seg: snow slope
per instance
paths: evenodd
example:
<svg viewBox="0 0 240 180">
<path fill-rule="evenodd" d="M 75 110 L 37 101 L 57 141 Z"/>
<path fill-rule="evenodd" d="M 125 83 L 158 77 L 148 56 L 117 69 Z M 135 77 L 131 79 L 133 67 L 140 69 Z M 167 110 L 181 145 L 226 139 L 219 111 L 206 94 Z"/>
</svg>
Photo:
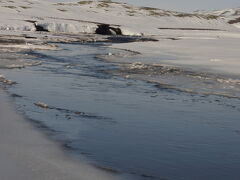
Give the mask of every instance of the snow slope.
<svg viewBox="0 0 240 180">
<path fill-rule="evenodd" d="M 238 28 L 240 28 L 240 8 L 231 8 L 233 9 L 228 9 L 213 11 L 214 12 L 202 13 L 205 14 L 210 14 L 218 17 L 223 20 L 224 20 L 228 23 L 233 25 Z"/>
<path fill-rule="evenodd" d="M 118 3 L 107 1 L 83 1 L 68 3 L 57 3 L 52 0 L 36 0 L 32 1 L 28 0 L 23 1 L 15 0 L 7 1 L 9 0 L 0 0 L 0 11 L 1 15 L 0 20 L 0 30 L 21 31 L 30 31 L 34 32 L 36 29 L 36 25 L 40 26 L 44 29 L 51 32 L 78 33 L 94 33 L 99 24 L 110 24 L 115 27 L 120 27 L 122 31 L 123 35 L 139 35 L 143 34 L 148 35 L 156 35 L 162 32 L 158 28 L 189 28 L 234 30 L 234 28 L 223 20 L 218 18 L 214 15 L 210 14 L 189 14 L 144 7 L 136 7 L 126 4 Z"/>
</svg>

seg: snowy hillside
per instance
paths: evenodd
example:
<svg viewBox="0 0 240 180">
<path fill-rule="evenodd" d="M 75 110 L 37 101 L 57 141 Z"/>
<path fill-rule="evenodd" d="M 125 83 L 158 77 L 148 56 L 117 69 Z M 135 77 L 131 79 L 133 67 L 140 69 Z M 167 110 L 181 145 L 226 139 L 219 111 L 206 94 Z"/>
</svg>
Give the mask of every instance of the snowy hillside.
<svg viewBox="0 0 240 180">
<path fill-rule="evenodd" d="M 235 8 L 233 9 L 228 9 L 220 10 L 206 13 L 208 14 L 212 14 L 210 15 L 217 16 L 219 18 L 223 19 L 224 20 L 228 23 L 234 25 L 236 27 L 240 28 L 240 8 Z"/>
<path fill-rule="evenodd" d="M 200 14 L 198 13 L 194 14 L 182 13 L 146 7 L 136 7 L 126 4 L 107 1 L 82 1 L 70 3 L 57 3 L 51 0 L 36 0 L 32 1 L 28 0 L 23 1 L 15 0 L 0 0 L 0 11 L 1 15 L 0 20 L 0 30 L 5 31 L 32 31 L 30 32 L 39 31 L 59 32 L 70 33 L 95 33 L 99 26 L 106 24 L 108 24 L 102 28 L 107 28 L 111 27 L 113 28 L 108 30 L 113 34 L 117 34 L 116 29 L 120 29 L 122 35 L 158 35 L 161 31 L 161 29 L 174 28 L 210 29 L 213 30 L 237 30 L 233 26 L 229 24 L 223 18 L 218 18 L 219 14 Z"/>
</svg>

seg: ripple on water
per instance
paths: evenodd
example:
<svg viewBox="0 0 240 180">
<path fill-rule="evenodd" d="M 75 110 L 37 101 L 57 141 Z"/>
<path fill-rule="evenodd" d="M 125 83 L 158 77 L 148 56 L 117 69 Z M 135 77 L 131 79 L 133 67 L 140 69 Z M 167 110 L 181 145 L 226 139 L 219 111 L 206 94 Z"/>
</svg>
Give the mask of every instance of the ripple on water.
<svg viewBox="0 0 240 180">
<path fill-rule="evenodd" d="M 155 64 L 135 63 L 111 63 L 103 61 L 95 57 L 102 54 L 114 54 L 119 53 L 106 47 L 77 44 L 73 45 L 64 44 L 60 53 L 37 51 L 37 60 L 42 59 L 42 65 L 20 69 L 3 69 L 2 73 L 19 84 L 8 89 L 20 110 L 41 129 L 50 129 L 49 135 L 63 144 L 63 148 L 68 149 L 77 157 L 84 156 L 90 159 L 97 166 L 108 171 L 117 171 L 130 176 L 134 179 L 148 179 L 213 180 L 240 179 L 240 174 L 238 170 L 240 165 L 239 123 L 239 98 L 227 98 L 218 94 L 228 93 L 235 96 L 239 96 L 239 80 L 213 74 L 197 73 L 179 68 Z M 35 103 L 40 101 L 45 103 Z"/>
</svg>

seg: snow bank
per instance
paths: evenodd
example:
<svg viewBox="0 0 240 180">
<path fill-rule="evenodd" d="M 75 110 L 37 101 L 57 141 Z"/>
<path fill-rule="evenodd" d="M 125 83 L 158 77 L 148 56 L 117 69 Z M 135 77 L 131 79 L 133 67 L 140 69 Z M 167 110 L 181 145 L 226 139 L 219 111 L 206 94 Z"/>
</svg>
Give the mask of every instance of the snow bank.
<svg viewBox="0 0 240 180">
<path fill-rule="evenodd" d="M 130 36 L 141 36 L 144 34 L 142 33 L 137 31 L 126 27 L 122 27 L 121 30 L 123 35 Z"/>
<path fill-rule="evenodd" d="M 125 35 L 138 36 L 143 34 L 146 35 L 161 35 L 159 28 L 198 28 L 230 30 L 236 29 L 237 28 L 229 24 L 224 20 L 220 18 L 216 18 L 214 14 L 194 14 L 182 13 L 151 8 L 135 7 L 130 5 L 105 1 L 84 1 L 68 3 L 59 3 L 49 0 L 43 0 L 41 1 L 31 1 L 31 4 L 27 1 L 0 1 L 0 10 L 1 14 L 0 21 L 0 30 L 19 31 L 30 31 L 34 32 L 36 29 L 35 25 L 38 25 L 51 32 L 72 33 L 76 34 L 79 33 L 95 33 L 96 29 L 99 24 L 108 24 L 111 26 L 120 28 L 124 36 Z"/>
<path fill-rule="evenodd" d="M 0 143 L 1 141 L 0 155 L 1 159 L 0 164 L 0 175 L 1 179 L 10 180 L 16 179 L 21 180 L 45 180 L 49 179 L 66 180 L 78 180 L 82 179 L 87 180 L 92 180 L 96 179 L 101 180 L 108 180 L 121 179 L 109 173 L 100 170 L 84 162 L 80 162 L 66 156 L 65 152 L 61 149 L 59 145 L 46 138 L 42 133 L 35 130 L 35 128 L 16 112 L 14 107 L 12 106 L 6 93 L 0 90 L 0 112 L 1 116 L 0 127 Z M 0 81 L 4 77 L 0 76 Z"/>
<path fill-rule="evenodd" d="M 46 22 L 42 21 L 40 22 L 36 22 L 36 25 L 39 26 L 43 27 L 46 30 L 50 32 L 54 32 L 71 33 L 95 33 L 97 26 L 96 24 L 85 23 L 63 22 Z"/>
</svg>

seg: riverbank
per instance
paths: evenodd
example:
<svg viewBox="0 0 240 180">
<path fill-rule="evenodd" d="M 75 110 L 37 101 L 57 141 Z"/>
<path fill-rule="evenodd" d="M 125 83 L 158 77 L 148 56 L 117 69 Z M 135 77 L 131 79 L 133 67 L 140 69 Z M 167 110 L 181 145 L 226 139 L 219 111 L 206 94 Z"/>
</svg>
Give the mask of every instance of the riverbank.
<svg viewBox="0 0 240 180">
<path fill-rule="evenodd" d="M 22 180 L 51 180 L 55 179 L 60 180 L 89 180 L 98 179 L 107 180 L 114 179 L 114 177 L 89 165 L 76 161 L 65 155 L 65 154 L 61 146 L 53 142 L 43 135 L 42 132 L 37 131 L 32 125 L 24 119 L 21 115 L 17 114 L 15 109 L 6 93 L 2 90 L 0 90 L 0 112 L 1 116 L 0 121 L 0 140 L 1 144 L 0 153 L 0 180 L 11 180 L 15 179 Z"/>
<path fill-rule="evenodd" d="M 240 179 L 238 168 L 240 156 L 239 135 L 239 116 L 240 110 L 239 47 L 240 31 L 238 27 L 238 9 L 234 10 L 233 15 L 227 16 L 211 12 L 184 13 L 145 7 L 139 7 L 108 1 L 83 1 L 72 3 L 59 3 L 49 0 L 17 2 L 1 0 L 0 9 L 3 15 L 0 19 L 0 86 L 7 90 L 0 93 L 0 140 L 1 144 L 0 155 L 0 179 L 7 180 L 17 179 L 22 180 L 69 180 L 73 179 L 84 180 L 116 179 L 118 174 L 143 180 L 149 179 L 192 180 L 213 180 Z M 24 113 L 24 117 L 17 113 Z M 87 161 L 81 161 L 81 157 Z"/>
<path fill-rule="evenodd" d="M 185 86 L 188 85 L 188 75 L 196 75 L 189 72 L 181 71 L 181 69 L 169 69 L 159 66 L 154 66 L 138 63 L 125 63 L 127 69 L 119 69 L 117 64 L 103 61 L 97 57 L 104 55 L 113 56 L 117 54 L 126 54 L 126 51 L 118 51 L 99 44 L 59 44 L 60 51 L 35 51 L 30 54 L 38 55 L 35 61 L 42 60 L 42 64 L 35 66 L 30 66 L 23 69 L 0 69 L 6 78 L 18 83 L 8 88 L 7 92 L 12 96 L 18 110 L 36 124 L 40 131 L 49 132 L 49 138 L 55 140 L 68 150 L 66 154 L 81 160 L 83 155 L 93 165 L 120 175 L 124 175 L 143 180 L 149 179 L 185 179 L 189 180 L 196 179 L 211 179 L 225 180 L 226 176 L 232 179 L 239 179 L 239 173 L 233 169 L 239 167 L 238 160 L 235 164 L 235 159 L 239 159 L 239 107 L 239 100 L 235 98 L 228 98 L 224 96 L 200 94 L 201 90 L 199 84 L 205 81 L 191 81 L 199 86 L 194 86 L 199 94 L 195 93 L 178 91 L 173 88 L 154 83 L 148 83 L 148 74 L 157 76 L 159 74 L 167 79 L 171 78 Z M 117 75 L 113 72 L 127 73 L 128 79 Z M 132 75 L 140 75 L 142 80 L 136 80 Z M 214 85 L 214 90 L 218 90 L 216 84 L 208 83 Z M 140 61 L 134 56 L 135 60 Z"/>
<path fill-rule="evenodd" d="M 240 66 L 239 59 L 239 46 L 240 32 L 214 32 L 208 31 L 172 30 L 162 30 L 162 35 L 152 37 L 159 40 L 154 42 L 139 42 L 116 44 L 114 44 L 110 47 L 121 49 L 126 49 L 132 51 L 142 53 L 138 57 L 143 63 L 147 63 L 167 65 L 171 65 L 175 67 L 188 68 L 195 71 L 202 72 L 232 75 L 239 77 L 239 70 Z"/>
</svg>

